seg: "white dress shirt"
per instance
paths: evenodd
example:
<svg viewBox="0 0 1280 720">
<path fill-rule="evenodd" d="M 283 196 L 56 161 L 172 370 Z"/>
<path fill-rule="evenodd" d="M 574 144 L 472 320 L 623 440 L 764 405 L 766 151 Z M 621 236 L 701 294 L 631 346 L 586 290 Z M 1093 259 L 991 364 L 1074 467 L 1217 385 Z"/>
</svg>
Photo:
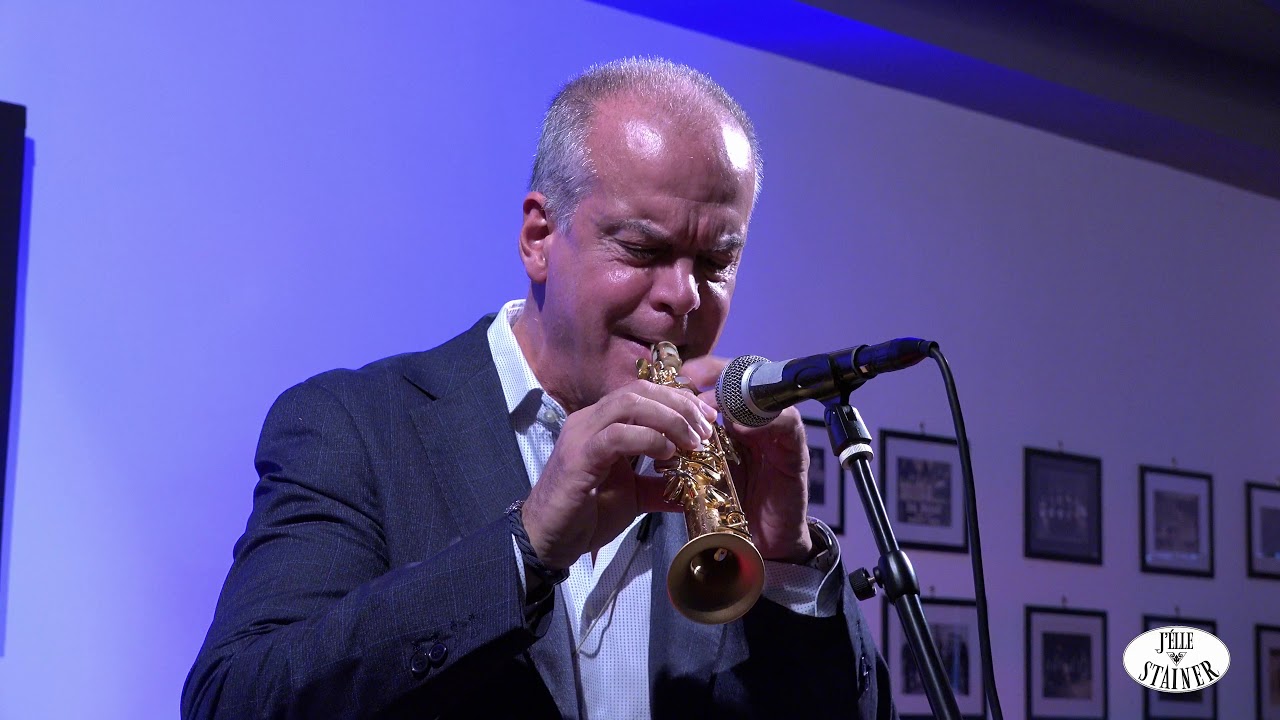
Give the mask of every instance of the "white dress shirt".
<svg viewBox="0 0 1280 720">
<path fill-rule="evenodd" d="M 585 718 L 650 718 L 648 652 L 652 571 L 650 557 L 637 538 L 643 514 L 616 538 L 598 551 L 594 562 L 588 552 L 571 565 L 569 577 L 561 586 L 567 602 L 575 654 L 576 677 Z M 506 302 L 488 331 L 488 340 L 502 386 L 511 422 L 531 484 L 536 484 L 548 460 L 566 414 L 562 407 L 544 391 L 518 346 L 511 327 L 524 307 L 523 299 Z M 765 597 L 798 613 L 814 616 L 833 616 L 837 610 L 841 578 L 838 544 L 811 566 L 766 561 Z M 525 582 L 523 559 L 513 537 L 513 548 L 522 586 Z M 639 469 L 642 474 L 657 475 L 648 457 Z"/>
</svg>

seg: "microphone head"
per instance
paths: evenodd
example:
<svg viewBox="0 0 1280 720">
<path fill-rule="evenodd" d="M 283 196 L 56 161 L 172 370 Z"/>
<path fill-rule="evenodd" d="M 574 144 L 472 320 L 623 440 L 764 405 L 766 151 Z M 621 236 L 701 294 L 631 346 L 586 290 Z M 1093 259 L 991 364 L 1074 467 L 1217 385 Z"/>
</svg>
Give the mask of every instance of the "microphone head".
<svg viewBox="0 0 1280 720">
<path fill-rule="evenodd" d="M 750 400 L 749 383 L 751 375 L 759 366 L 768 362 L 766 358 L 753 355 L 745 355 L 736 358 L 729 362 L 721 373 L 716 384 L 716 399 L 722 413 L 728 418 L 741 425 L 756 427 L 765 425 L 778 415 L 777 411 L 771 414 L 758 410 Z"/>
</svg>

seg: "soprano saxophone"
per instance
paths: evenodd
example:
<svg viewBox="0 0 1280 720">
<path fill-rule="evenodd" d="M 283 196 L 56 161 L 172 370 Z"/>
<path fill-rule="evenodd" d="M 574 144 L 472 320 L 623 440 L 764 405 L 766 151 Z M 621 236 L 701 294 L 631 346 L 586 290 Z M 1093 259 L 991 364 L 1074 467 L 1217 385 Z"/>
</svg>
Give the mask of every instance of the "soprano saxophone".
<svg viewBox="0 0 1280 720">
<path fill-rule="evenodd" d="M 765 574 L 762 556 L 751 540 L 746 519 L 729 471 L 728 461 L 739 462 L 732 442 L 721 425 L 716 422 L 712 436 L 693 452 L 680 451 L 662 473 L 665 482 L 664 498 L 682 506 L 689 538 L 672 562 L 667 578 L 668 593 L 673 604 L 684 617 L 705 624 L 723 624 L 739 618 L 755 604 L 763 590 Z M 640 358 L 636 363 L 639 377 L 659 384 L 698 392 L 698 388 L 680 374 L 682 361 L 674 344 L 664 341 L 651 346 L 651 359 Z"/>
</svg>

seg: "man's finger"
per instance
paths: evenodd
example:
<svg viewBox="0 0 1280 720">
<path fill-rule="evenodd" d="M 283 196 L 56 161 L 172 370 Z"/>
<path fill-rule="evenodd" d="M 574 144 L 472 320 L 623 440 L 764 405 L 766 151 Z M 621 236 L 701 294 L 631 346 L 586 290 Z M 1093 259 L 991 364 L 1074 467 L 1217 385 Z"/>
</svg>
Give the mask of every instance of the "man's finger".
<svg viewBox="0 0 1280 720">
<path fill-rule="evenodd" d="M 591 439 L 587 447 L 588 461 L 598 466 L 610 466 L 621 458 L 633 456 L 645 455 L 656 458 L 671 458 L 677 451 L 676 445 L 660 432 L 646 427 L 616 423 L 606 428 Z"/>
<path fill-rule="evenodd" d="M 674 428 L 652 423 L 635 413 L 641 409 L 656 410 L 658 406 L 664 406 L 685 419 L 691 429 L 710 432 L 709 422 L 714 419 L 716 411 L 699 400 L 697 396 L 685 390 L 638 380 L 611 394 L 596 405 L 600 410 L 596 415 L 596 421 L 600 427 L 619 420 L 635 424 L 644 424 L 667 433 Z"/>
</svg>

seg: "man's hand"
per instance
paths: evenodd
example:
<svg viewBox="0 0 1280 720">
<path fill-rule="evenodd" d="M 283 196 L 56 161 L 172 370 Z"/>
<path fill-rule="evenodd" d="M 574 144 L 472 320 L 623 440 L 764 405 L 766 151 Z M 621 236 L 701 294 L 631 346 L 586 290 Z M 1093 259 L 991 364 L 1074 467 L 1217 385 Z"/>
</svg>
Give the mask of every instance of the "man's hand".
<svg viewBox="0 0 1280 720">
<path fill-rule="evenodd" d="M 742 465 L 730 467 L 735 486 L 747 517 L 753 540 L 765 559 L 796 563 L 803 563 L 813 551 L 807 523 L 807 476 L 809 461 L 804 428 L 799 412 L 789 407 L 770 423 L 760 427 L 747 427 L 725 422 L 726 431 L 735 442 Z M 715 407 L 714 386 L 717 378 L 728 361 L 724 358 L 706 356 L 685 361 L 682 370 L 698 387 L 711 387 L 699 396 Z"/>
<path fill-rule="evenodd" d="M 646 455 L 660 461 L 672 458 L 678 450 L 692 451 L 711 436 L 716 409 L 690 392 L 638 379 L 611 393 L 592 405 L 569 415 L 546 466 L 522 508 L 523 523 L 539 559 L 551 569 L 567 568 L 586 552 L 594 552 L 615 538 L 642 512 L 680 510 L 662 499 L 663 479 L 637 476 L 632 467 L 632 457 Z"/>
</svg>

